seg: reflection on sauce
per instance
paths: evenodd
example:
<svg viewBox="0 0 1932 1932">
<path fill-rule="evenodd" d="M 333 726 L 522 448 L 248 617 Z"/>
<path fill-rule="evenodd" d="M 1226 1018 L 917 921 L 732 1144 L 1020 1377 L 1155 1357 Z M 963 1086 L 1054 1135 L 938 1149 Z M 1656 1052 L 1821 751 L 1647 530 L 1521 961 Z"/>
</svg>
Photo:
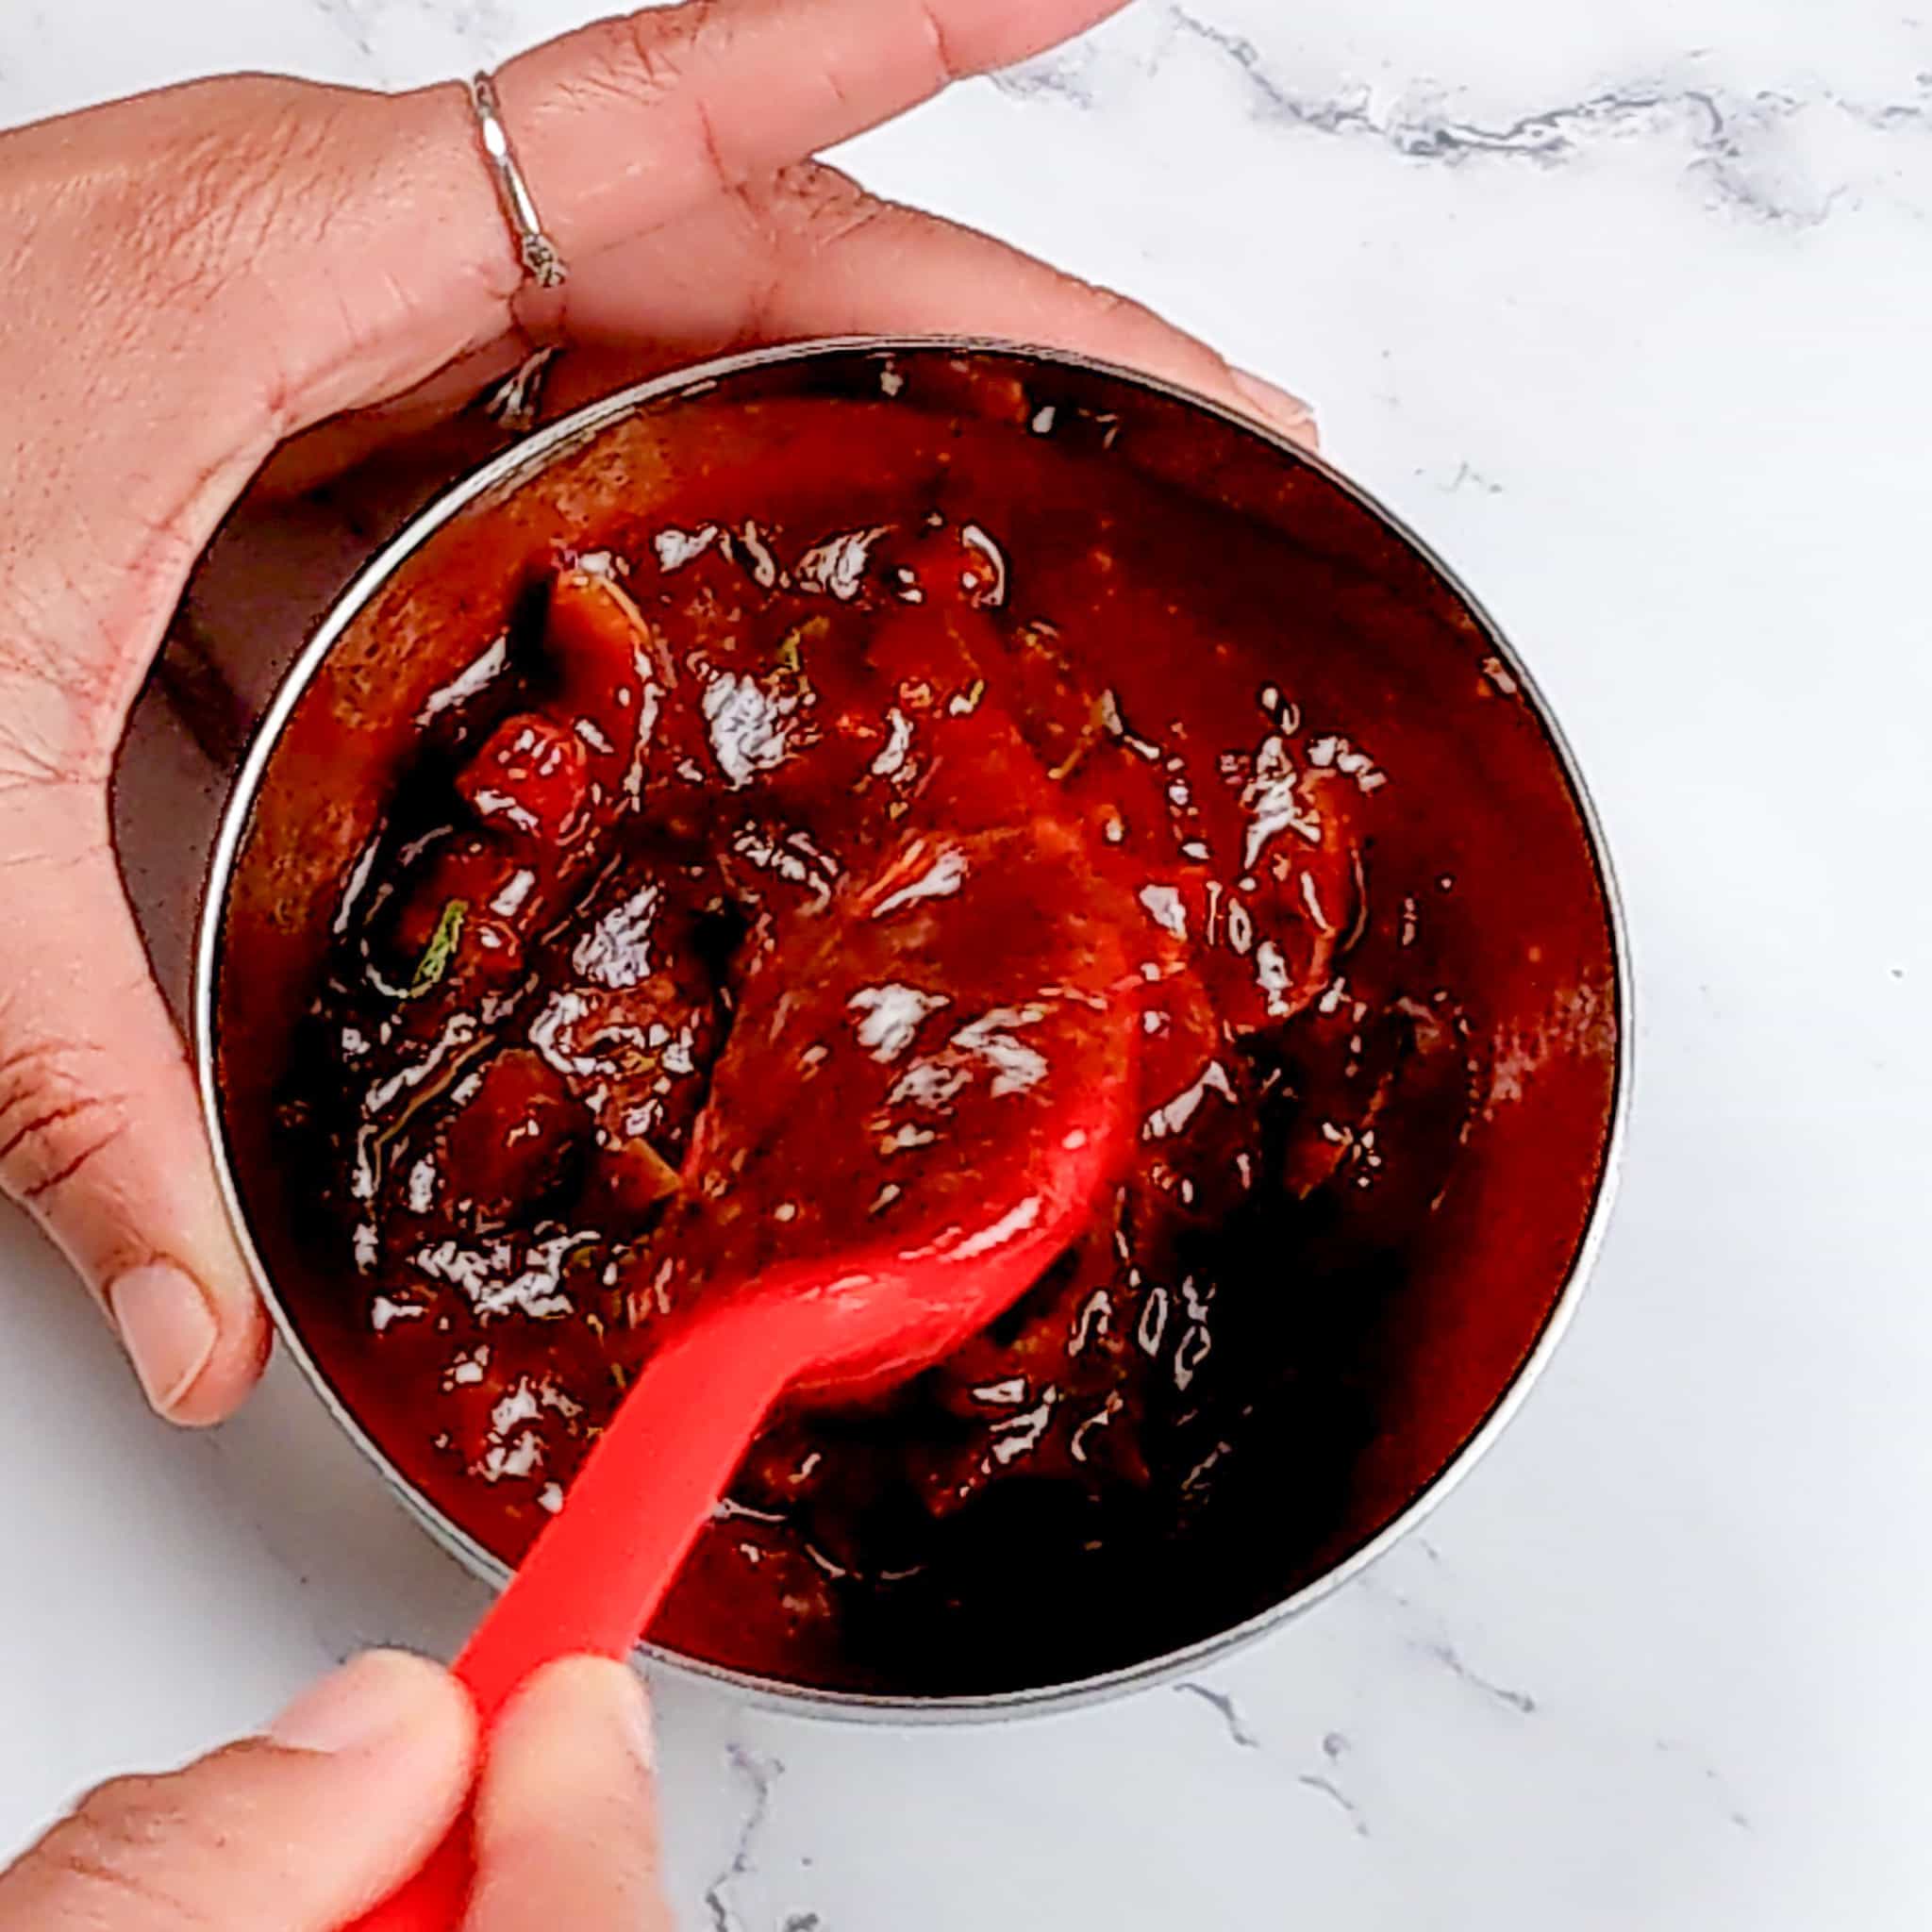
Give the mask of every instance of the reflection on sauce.
<svg viewBox="0 0 1932 1932">
<path fill-rule="evenodd" d="M 511 626 L 420 710 L 420 755 L 341 894 L 334 953 L 283 1091 L 284 1158 L 319 1165 L 325 1183 L 310 1238 L 337 1256 L 356 1348 L 337 1377 L 390 1455 L 458 1522 L 510 1559 L 536 1532 L 664 1325 L 715 1280 L 795 1253 L 836 1252 L 974 1178 L 956 1162 L 960 1107 L 1058 1079 L 1064 1007 L 1092 994 L 1076 910 L 1104 904 L 1125 934 L 1141 1026 L 1136 1144 L 1105 1211 L 1015 1310 L 934 1372 L 863 1407 L 781 1416 L 756 1447 L 652 1635 L 682 1652 L 792 1682 L 956 1690 L 1077 1674 L 1191 1632 L 1145 1566 L 1243 1475 L 1241 1443 L 1264 1379 L 1336 1438 L 1364 1426 L 1370 1339 L 1327 1351 L 1343 1368 L 1332 1386 L 1297 1385 L 1296 1350 L 1374 1328 L 1395 1243 L 1433 1211 L 1489 1078 L 1484 1055 L 1429 943 L 1454 879 L 1378 869 L 1377 836 L 1431 801 L 1405 793 L 1406 726 L 1387 701 L 1349 713 L 1294 688 L 1275 635 L 1211 635 L 1134 568 L 1135 528 L 1108 516 L 1040 572 L 997 460 L 969 447 L 897 477 L 898 515 L 831 528 L 746 514 L 744 481 L 675 524 L 624 523 L 558 560 Z M 974 935 L 1064 916 L 1065 965 L 1002 1005 L 974 983 Z M 750 1024 L 767 1029 L 757 1079 L 706 1111 L 724 1044 Z M 1044 908 L 1007 886 L 1044 841 L 1068 852 L 1066 904 Z M 876 943 L 823 951 L 860 891 L 879 924 Z M 830 1122 L 815 1161 L 812 1136 L 777 1131 L 803 1107 Z M 1180 626 L 1199 658 L 1154 646 Z M 1280 1497 L 1283 1535 L 1305 1499 Z"/>
</svg>

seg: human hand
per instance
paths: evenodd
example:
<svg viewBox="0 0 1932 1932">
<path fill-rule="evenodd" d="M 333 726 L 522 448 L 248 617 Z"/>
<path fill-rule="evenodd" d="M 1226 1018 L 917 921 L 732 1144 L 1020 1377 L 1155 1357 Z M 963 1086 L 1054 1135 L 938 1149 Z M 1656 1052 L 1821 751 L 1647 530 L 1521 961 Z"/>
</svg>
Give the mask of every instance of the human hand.
<svg viewBox="0 0 1932 1932">
<path fill-rule="evenodd" d="M 248 480 L 281 443 L 312 475 L 457 406 L 546 342 L 672 365 L 729 346 L 849 332 L 981 332 L 1076 347 L 1170 375 L 1305 435 L 1307 411 L 1128 302 L 1064 277 L 983 237 L 875 200 L 808 156 L 973 75 L 1031 55 L 1114 11 L 1122 0 L 694 0 L 588 28 L 525 55 L 498 76 L 503 111 L 572 279 L 554 293 L 525 287 L 461 87 L 392 97 L 255 77 L 198 83 L 0 136 L 0 237 L 8 281 L 0 348 L 15 454 L 0 483 L 0 1186 L 36 1214 L 108 1310 L 156 1409 L 184 1424 L 219 1421 L 246 1394 L 267 1352 L 266 1324 L 225 1222 L 187 1063 L 125 905 L 109 840 L 108 782 L 128 713 L 196 558 Z"/>
<path fill-rule="evenodd" d="M 381 1652 L 358 1659 L 301 1699 L 260 1738 L 234 1745 L 168 1776 L 119 1779 L 94 1791 L 0 1877 L 0 1932 L 331 1932 L 356 1921 L 409 1877 L 448 1830 L 472 1786 L 476 1734 L 469 1702 L 453 1678 L 420 1659 Z M 671 1932 L 660 1887 L 649 1722 L 642 1685 L 625 1664 L 572 1658 L 535 1676 L 495 1726 L 475 1796 L 476 1875 L 463 1932 L 528 1932 L 558 1925 L 578 1932 Z"/>
</svg>

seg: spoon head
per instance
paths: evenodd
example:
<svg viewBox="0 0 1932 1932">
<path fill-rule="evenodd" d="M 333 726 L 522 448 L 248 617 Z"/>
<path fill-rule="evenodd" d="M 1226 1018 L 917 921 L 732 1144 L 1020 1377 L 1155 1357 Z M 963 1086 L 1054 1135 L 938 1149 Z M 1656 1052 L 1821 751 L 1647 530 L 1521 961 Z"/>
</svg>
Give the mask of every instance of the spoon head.
<svg viewBox="0 0 1932 1932">
<path fill-rule="evenodd" d="M 1086 1224 L 1128 1152 L 1142 973 L 1127 939 L 1138 924 L 1074 829 L 1048 819 L 993 831 L 912 830 L 892 845 L 864 885 L 769 936 L 748 978 L 688 1171 L 687 1197 L 659 1248 L 663 1303 L 714 1306 L 726 1295 L 754 1296 L 796 1341 L 795 1396 L 849 1400 L 882 1391 L 941 1359 L 1010 1307 Z"/>
</svg>

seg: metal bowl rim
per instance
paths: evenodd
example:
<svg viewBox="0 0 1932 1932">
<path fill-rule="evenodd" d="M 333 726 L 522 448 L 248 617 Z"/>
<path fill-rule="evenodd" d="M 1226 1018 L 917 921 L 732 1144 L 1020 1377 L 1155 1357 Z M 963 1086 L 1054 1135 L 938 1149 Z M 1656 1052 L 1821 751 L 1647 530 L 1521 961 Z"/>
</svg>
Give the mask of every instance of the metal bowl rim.
<svg viewBox="0 0 1932 1932">
<path fill-rule="evenodd" d="M 437 1508 L 403 1477 L 319 1369 L 282 1303 L 254 1241 L 230 1159 L 215 1065 L 216 1008 L 228 894 L 267 772 L 289 722 L 320 668 L 357 618 L 411 557 L 479 498 L 528 479 L 619 423 L 676 395 L 693 399 L 734 375 L 794 362 L 852 356 L 989 355 L 1097 375 L 1208 414 L 1315 470 L 1423 560 L 1458 598 L 1512 677 L 1554 751 L 1583 824 L 1609 924 L 1615 989 L 1616 1057 L 1611 1110 L 1591 1216 L 1538 1338 L 1479 1426 L 1408 1505 L 1362 1546 L 1266 1610 L 1190 1646 L 1086 1679 L 1003 1692 L 925 1698 L 872 1695 L 791 1685 L 642 1644 L 638 1655 L 657 1669 L 728 1689 L 752 1705 L 835 1721 L 924 1724 L 983 1722 L 1067 1711 L 1181 1678 L 1258 1641 L 1324 1600 L 1378 1561 L 1443 1503 L 1505 1431 L 1562 1341 L 1603 1247 L 1621 1177 L 1634 1075 L 1634 983 L 1624 902 L 1599 812 L 1569 740 L 1532 675 L 1493 618 L 1451 567 L 1400 518 L 1317 454 L 1229 406 L 1158 376 L 1071 351 L 984 336 L 831 337 L 732 355 L 634 384 L 541 428 L 452 485 L 408 523 L 351 581 L 289 669 L 257 727 L 226 803 L 208 868 L 196 937 L 191 1018 L 194 1066 L 221 1195 L 237 1241 L 284 1346 L 339 1424 L 427 1533 L 474 1575 L 500 1591 L 511 1569 Z"/>
</svg>

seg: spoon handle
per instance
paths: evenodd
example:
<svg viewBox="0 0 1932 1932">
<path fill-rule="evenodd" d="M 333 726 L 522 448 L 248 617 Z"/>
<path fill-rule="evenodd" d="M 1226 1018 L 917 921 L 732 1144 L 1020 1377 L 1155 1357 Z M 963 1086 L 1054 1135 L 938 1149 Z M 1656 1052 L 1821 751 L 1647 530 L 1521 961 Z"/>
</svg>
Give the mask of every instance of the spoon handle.
<svg viewBox="0 0 1932 1932">
<path fill-rule="evenodd" d="M 632 1653 L 762 1423 L 799 1364 L 797 1343 L 783 1322 L 733 1320 L 728 1312 L 695 1324 L 679 1341 L 649 1361 L 571 1486 L 561 1511 L 551 1520 L 452 1668 L 475 1703 L 485 1751 L 497 1721 L 523 1684 L 545 1663 L 588 1653 L 624 1659 Z M 475 1870 L 467 1812 L 416 1877 L 352 1927 L 350 1932 L 458 1932 Z"/>
</svg>

